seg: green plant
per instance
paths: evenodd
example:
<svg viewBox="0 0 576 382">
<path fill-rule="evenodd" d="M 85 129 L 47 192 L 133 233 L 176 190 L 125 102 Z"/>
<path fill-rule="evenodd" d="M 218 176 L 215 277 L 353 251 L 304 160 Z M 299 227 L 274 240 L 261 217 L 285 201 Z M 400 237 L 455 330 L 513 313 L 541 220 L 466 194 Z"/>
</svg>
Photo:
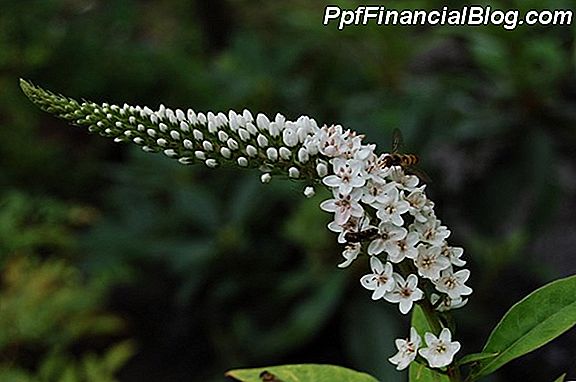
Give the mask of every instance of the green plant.
<svg viewBox="0 0 576 382">
<path fill-rule="evenodd" d="M 76 250 L 71 231 L 74 224 L 83 223 L 90 214 L 90 209 L 69 206 L 53 200 L 41 200 L 13 191 L 3 195 L 0 201 L 0 260 L 2 264 L 0 299 L 0 379 L 8 381 L 50 382 L 55 381 L 84 382 L 115 381 L 119 370 L 134 353 L 134 344 L 130 341 L 117 342 L 91 351 L 90 342 L 112 335 L 118 335 L 124 326 L 120 318 L 102 309 L 108 285 L 101 276 L 87 281 L 79 269 L 72 264 L 71 259 L 63 258 L 66 252 L 69 256 Z M 61 254 L 62 258 L 50 257 L 55 253 Z"/>
<path fill-rule="evenodd" d="M 261 181 L 266 184 L 275 176 L 305 181 L 304 195 L 314 196 L 316 186 L 323 184 L 333 191 L 333 198 L 320 203 L 321 209 L 335 214 L 329 228 L 339 234 L 339 242 L 346 245 L 340 267 L 347 267 L 361 254 L 369 254 L 372 272 L 360 278 L 361 284 L 372 293 L 372 300 L 384 299 L 398 304 L 401 314 L 413 311 L 410 338 L 396 340 L 398 353 L 389 359 L 400 370 L 410 367 L 413 380 L 474 381 L 491 373 L 510 361 L 543 345 L 576 325 L 576 300 L 571 292 L 576 286 L 576 277 L 570 277 L 544 286 L 512 307 L 493 331 L 482 351 L 455 359 L 462 345 L 451 337 L 455 327 L 449 311 L 464 306 L 473 290 L 465 285 L 470 273 L 461 257 L 463 250 L 446 243 L 450 232 L 436 216 L 433 202 L 427 197 L 418 177 L 409 173 L 411 158 L 395 152 L 375 155 L 375 145 L 362 144 L 362 137 L 337 125 L 319 127 L 314 120 L 304 116 L 293 122 L 279 114 L 272 120 L 263 114 L 253 117 L 250 111 L 222 113 L 197 113 L 192 110 L 172 110 L 161 105 L 157 112 L 148 108 L 79 102 L 44 90 L 21 80 L 22 90 L 39 108 L 119 142 L 133 142 L 147 152 L 159 152 L 186 165 L 200 162 L 211 168 L 221 166 L 257 168 L 262 172 Z M 273 381 L 294 375 L 297 380 L 307 380 L 318 371 L 318 366 L 288 366 L 278 369 L 229 372 L 232 377 L 247 381 L 265 380 Z M 323 366 L 317 378 L 337 379 L 341 370 Z M 350 374 L 349 380 L 363 380 L 370 377 Z M 425 348 L 420 334 L 424 334 Z"/>
</svg>

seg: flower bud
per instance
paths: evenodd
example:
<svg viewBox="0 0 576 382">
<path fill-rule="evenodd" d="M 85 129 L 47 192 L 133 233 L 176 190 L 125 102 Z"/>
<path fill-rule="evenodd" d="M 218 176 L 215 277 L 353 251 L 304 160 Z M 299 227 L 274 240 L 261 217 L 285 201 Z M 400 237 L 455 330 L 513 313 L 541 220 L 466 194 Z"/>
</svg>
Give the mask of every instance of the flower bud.
<svg viewBox="0 0 576 382">
<path fill-rule="evenodd" d="M 269 131 L 270 121 L 267 116 L 261 113 L 257 115 L 256 122 L 258 129 L 260 129 L 262 131 Z"/>
<path fill-rule="evenodd" d="M 298 178 L 300 175 L 300 171 L 295 167 L 290 167 L 288 171 L 288 174 L 290 178 Z"/>
<path fill-rule="evenodd" d="M 210 167 L 211 168 L 215 168 L 218 164 L 218 163 L 215 159 L 211 158 L 207 159 L 205 161 L 206 166 Z"/>
<path fill-rule="evenodd" d="M 228 159 L 230 158 L 232 154 L 230 149 L 227 147 L 221 147 L 220 152 L 220 153 L 224 158 Z"/>
<path fill-rule="evenodd" d="M 257 138 L 257 142 L 259 146 L 263 148 L 268 146 L 268 139 L 264 136 L 265 135 L 259 134 Z"/>
<path fill-rule="evenodd" d="M 272 177 L 271 177 L 270 173 L 265 173 L 261 175 L 261 179 L 260 177 L 262 183 L 269 183 Z"/>
<path fill-rule="evenodd" d="M 203 140 L 203 134 L 200 130 L 196 129 L 194 129 L 193 132 L 194 139 L 199 140 Z"/>
<path fill-rule="evenodd" d="M 318 175 L 318 176 L 322 178 L 326 176 L 328 172 L 328 169 L 326 164 L 319 162 L 316 166 L 316 171 Z"/>
<path fill-rule="evenodd" d="M 307 150 L 303 147 L 301 147 L 298 152 L 298 158 L 299 162 L 303 164 L 309 161 L 309 155 Z"/>
<path fill-rule="evenodd" d="M 267 157 L 272 161 L 277 161 L 278 157 L 278 152 L 276 148 L 272 147 L 271 147 L 266 150 Z"/>
<path fill-rule="evenodd" d="M 239 147 L 238 143 L 233 138 L 229 138 L 227 141 L 227 146 L 232 150 L 237 150 Z"/>
<path fill-rule="evenodd" d="M 247 167 L 249 162 L 248 161 L 246 158 L 241 156 L 242 157 L 238 157 L 237 162 L 239 166 L 243 167 Z"/>
<path fill-rule="evenodd" d="M 205 151 L 213 151 L 213 146 L 211 142 L 207 141 L 203 141 L 203 147 Z"/>
<path fill-rule="evenodd" d="M 190 150 L 194 148 L 192 141 L 191 141 L 187 139 L 186 139 L 184 140 L 183 141 L 183 145 L 185 148 Z"/>
<path fill-rule="evenodd" d="M 256 157 L 258 153 L 257 149 L 253 146 L 251 145 L 247 145 L 246 148 L 246 152 L 248 156 L 252 157 Z"/>
<path fill-rule="evenodd" d="M 284 147 L 281 147 L 279 150 L 279 154 L 282 159 L 285 160 L 290 160 L 291 158 L 292 153 L 291 152 L 288 148 Z"/>
</svg>

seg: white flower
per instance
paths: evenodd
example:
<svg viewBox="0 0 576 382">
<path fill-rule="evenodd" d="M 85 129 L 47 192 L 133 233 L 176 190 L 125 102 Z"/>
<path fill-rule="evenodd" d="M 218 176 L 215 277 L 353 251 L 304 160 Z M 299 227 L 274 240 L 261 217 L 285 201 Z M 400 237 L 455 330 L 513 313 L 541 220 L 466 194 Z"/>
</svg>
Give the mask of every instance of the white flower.
<svg viewBox="0 0 576 382">
<path fill-rule="evenodd" d="M 398 263 L 402 261 L 406 258 L 414 259 L 418 253 L 416 246 L 419 240 L 418 234 L 415 232 L 408 232 L 405 238 L 395 241 L 389 241 L 385 243 L 385 249 L 388 255 L 389 260 L 394 263 Z"/>
<path fill-rule="evenodd" d="M 454 247 L 448 246 L 446 243 L 442 246 L 441 251 L 441 255 L 445 257 L 454 265 L 460 267 L 464 266 L 467 263 L 459 257 L 461 257 L 463 253 L 463 249 L 459 247 Z"/>
<path fill-rule="evenodd" d="M 402 339 L 396 339 L 395 344 L 399 352 L 392 357 L 388 358 L 390 362 L 395 365 L 397 370 L 402 370 L 408 367 L 411 362 L 416 358 L 417 352 L 421 342 L 421 338 L 414 327 L 411 327 L 410 332 L 410 338 Z"/>
<path fill-rule="evenodd" d="M 399 184 L 399 188 L 406 189 L 404 190 L 410 191 L 414 190 L 418 186 L 419 180 L 418 176 L 413 175 L 409 175 L 405 174 L 403 170 L 400 166 L 392 167 L 390 174 L 390 179 Z"/>
<path fill-rule="evenodd" d="M 394 303 L 399 303 L 399 311 L 404 314 L 408 313 L 411 309 L 414 301 L 417 301 L 423 298 L 423 291 L 417 288 L 418 278 L 415 274 L 409 274 L 406 280 L 400 275 L 394 272 L 393 276 L 395 281 L 395 286 L 393 290 L 385 294 L 384 297 L 387 301 Z"/>
<path fill-rule="evenodd" d="M 378 198 L 382 195 L 387 195 L 388 191 L 397 186 L 392 182 L 388 183 L 382 178 L 373 177 L 367 181 L 364 187 L 364 193 L 362 197 L 362 202 L 377 207 L 377 202 Z"/>
<path fill-rule="evenodd" d="M 421 240 L 435 246 L 441 246 L 446 238 L 450 236 L 450 232 L 445 226 L 441 226 L 440 220 L 436 219 L 429 219 L 424 223 L 414 223 L 413 228 L 415 231 L 420 232 Z"/>
<path fill-rule="evenodd" d="M 437 311 L 443 312 L 463 307 L 469 300 L 461 297 L 453 299 L 446 295 L 441 296 L 437 294 L 432 294 L 430 299 L 432 304 Z"/>
<path fill-rule="evenodd" d="M 319 149 L 320 153 L 329 157 L 336 157 L 341 154 L 345 144 L 346 135 L 343 133 L 341 125 L 333 125 L 329 127 L 325 126 L 319 130 Z"/>
<path fill-rule="evenodd" d="M 414 217 L 416 221 L 420 222 L 424 222 L 427 220 L 427 216 L 424 213 L 427 206 L 427 200 L 424 191 L 425 186 L 420 186 L 422 187 L 417 188 L 412 191 L 406 196 L 403 199 L 409 203 L 409 213 Z"/>
<path fill-rule="evenodd" d="M 401 215 L 409 210 L 409 203 L 399 199 L 399 192 L 397 188 L 391 188 L 387 194 L 384 194 L 377 198 L 378 206 L 377 215 L 382 221 L 387 222 L 389 221 L 398 226 L 403 226 L 404 221 Z"/>
<path fill-rule="evenodd" d="M 351 192 L 353 188 L 361 187 L 365 185 L 365 180 L 362 175 L 362 162 L 357 160 L 347 160 L 339 158 L 334 158 L 332 162 L 335 174 L 326 176 L 322 181 L 326 185 L 333 188 L 337 188 L 340 193 L 347 194 Z"/>
<path fill-rule="evenodd" d="M 428 347 L 419 350 L 418 353 L 428 361 L 431 368 L 440 368 L 451 364 L 455 354 L 459 351 L 461 346 L 458 341 L 451 342 L 451 333 L 448 328 L 444 328 L 441 332 L 439 337 L 437 337 L 431 333 L 425 333 L 425 341 Z"/>
<path fill-rule="evenodd" d="M 336 224 L 341 225 L 347 222 L 350 217 L 361 217 L 363 214 L 363 207 L 358 203 L 361 197 L 361 193 L 359 190 L 355 190 L 351 193 L 346 195 L 334 192 L 334 199 L 330 199 L 325 201 L 320 204 L 320 208 L 328 212 L 334 212 L 335 216 L 334 220 Z"/>
<path fill-rule="evenodd" d="M 418 273 L 422 276 L 429 279 L 434 280 L 438 279 L 440 276 L 440 272 L 450 266 L 450 261 L 445 257 L 441 255 L 441 247 L 430 247 L 421 243 L 417 248 L 418 254 L 414 261 L 414 263 L 418 269 Z"/>
<path fill-rule="evenodd" d="M 385 167 L 381 165 L 381 158 L 372 153 L 372 154 L 367 157 L 365 161 L 365 173 L 367 174 L 367 178 L 373 180 L 377 182 L 382 181 L 387 176 L 388 176 L 391 170 L 390 167 Z"/>
<path fill-rule="evenodd" d="M 343 258 L 344 257 L 345 261 L 339 264 L 338 265 L 339 268 L 345 268 L 349 266 L 358 256 L 360 253 L 361 248 L 361 244 L 359 243 L 351 243 L 347 245 L 342 253 Z"/>
<path fill-rule="evenodd" d="M 470 270 L 464 269 L 454 273 L 452 269 L 450 268 L 442 271 L 440 279 L 435 282 L 435 286 L 438 291 L 448 294 L 449 298 L 456 299 L 464 295 L 468 295 L 472 293 L 472 289 L 464 284 L 470 276 Z"/>
<path fill-rule="evenodd" d="M 369 245 L 367 250 L 369 255 L 377 255 L 384 251 L 387 245 L 393 244 L 395 242 L 404 239 L 406 236 L 408 231 L 402 227 L 398 227 L 390 223 L 383 222 L 379 224 L 378 231 L 378 237 L 372 241 Z"/>
<path fill-rule="evenodd" d="M 363 276 L 360 281 L 362 285 L 369 290 L 373 290 L 372 299 L 375 300 L 382 298 L 386 293 L 392 291 L 395 286 L 395 280 L 393 277 L 393 269 L 390 263 L 383 264 L 377 257 L 371 257 L 370 262 L 373 273 Z"/>
</svg>

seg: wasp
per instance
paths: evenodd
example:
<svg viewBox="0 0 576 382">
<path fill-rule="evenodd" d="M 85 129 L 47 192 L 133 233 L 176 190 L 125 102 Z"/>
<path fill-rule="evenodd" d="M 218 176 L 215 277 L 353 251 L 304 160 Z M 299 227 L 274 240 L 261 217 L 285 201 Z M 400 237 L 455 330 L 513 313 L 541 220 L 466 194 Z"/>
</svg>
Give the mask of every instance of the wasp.
<svg viewBox="0 0 576 382">
<path fill-rule="evenodd" d="M 283 382 L 279 379 L 273 374 L 265 370 L 266 371 L 261 372 L 259 376 L 262 381 L 265 382 Z"/>
<path fill-rule="evenodd" d="M 406 172 L 418 176 L 423 181 L 427 183 L 431 181 L 428 175 L 424 172 L 415 166 L 420 162 L 420 158 L 415 154 L 399 153 L 403 145 L 403 139 L 400 130 L 396 128 L 393 132 L 392 139 L 392 148 L 391 153 L 387 154 L 381 159 L 380 164 L 382 168 L 398 166 L 402 168 Z"/>
</svg>

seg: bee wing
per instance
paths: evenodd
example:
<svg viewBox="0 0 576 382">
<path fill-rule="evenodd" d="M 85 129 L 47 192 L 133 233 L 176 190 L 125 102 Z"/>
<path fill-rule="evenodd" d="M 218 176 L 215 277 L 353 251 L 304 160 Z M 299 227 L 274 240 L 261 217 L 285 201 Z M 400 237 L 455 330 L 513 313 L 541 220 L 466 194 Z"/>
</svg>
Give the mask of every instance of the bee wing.
<svg viewBox="0 0 576 382">
<path fill-rule="evenodd" d="M 392 134 L 392 152 L 394 153 L 399 152 L 403 145 L 403 139 L 401 131 L 397 128 L 395 128 Z"/>
<path fill-rule="evenodd" d="M 427 184 L 433 183 L 429 175 L 423 170 L 419 168 L 411 166 L 408 170 L 412 174 L 417 176 L 423 182 Z"/>
</svg>

